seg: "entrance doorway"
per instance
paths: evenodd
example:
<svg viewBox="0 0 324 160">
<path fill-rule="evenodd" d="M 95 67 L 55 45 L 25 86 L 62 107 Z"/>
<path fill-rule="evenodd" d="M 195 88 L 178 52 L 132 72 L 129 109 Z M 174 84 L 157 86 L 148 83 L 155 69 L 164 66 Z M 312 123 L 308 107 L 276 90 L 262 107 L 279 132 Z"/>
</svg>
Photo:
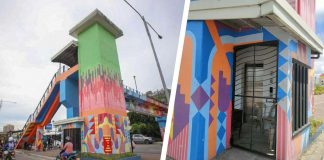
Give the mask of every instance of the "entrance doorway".
<svg viewBox="0 0 324 160">
<path fill-rule="evenodd" d="M 64 129 L 63 135 L 64 137 L 63 144 L 67 143 L 66 142 L 66 141 L 65 137 L 69 136 L 71 139 L 71 141 L 73 145 L 73 149 L 76 151 L 81 151 L 81 129 L 79 128 L 73 128 L 69 129 Z"/>
<path fill-rule="evenodd" d="M 278 46 L 277 42 L 267 42 L 263 43 L 260 43 L 235 47 L 235 59 L 233 98 L 232 130 L 231 144 L 235 146 L 266 155 L 275 157 L 276 149 L 276 120 L 277 76 L 277 64 Z"/>
</svg>

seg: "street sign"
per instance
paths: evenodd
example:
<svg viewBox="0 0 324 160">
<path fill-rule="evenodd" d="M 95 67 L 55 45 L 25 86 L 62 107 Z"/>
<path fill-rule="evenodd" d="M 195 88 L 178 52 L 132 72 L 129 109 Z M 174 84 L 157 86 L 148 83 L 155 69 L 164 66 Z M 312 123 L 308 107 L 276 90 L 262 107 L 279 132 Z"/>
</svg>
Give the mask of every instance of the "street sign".
<svg viewBox="0 0 324 160">
<path fill-rule="evenodd" d="M 50 123 L 46 125 L 45 128 L 47 130 L 52 130 L 52 124 Z"/>
</svg>

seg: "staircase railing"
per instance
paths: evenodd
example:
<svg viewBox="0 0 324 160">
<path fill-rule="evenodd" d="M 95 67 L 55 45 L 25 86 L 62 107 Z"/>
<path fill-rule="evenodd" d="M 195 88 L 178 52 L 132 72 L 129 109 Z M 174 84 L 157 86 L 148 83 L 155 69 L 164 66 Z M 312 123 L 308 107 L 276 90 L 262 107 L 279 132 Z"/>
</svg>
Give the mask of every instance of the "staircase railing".
<svg viewBox="0 0 324 160">
<path fill-rule="evenodd" d="M 167 105 L 160 101 L 141 92 L 126 85 L 124 85 L 124 92 L 127 93 L 133 92 L 134 93 L 138 94 L 139 98 L 144 97 L 145 97 L 149 98 L 157 103 L 161 106 L 166 106 L 167 109 Z"/>
<path fill-rule="evenodd" d="M 38 114 L 42 108 L 45 102 L 48 95 L 53 88 L 55 84 L 54 84 L 57 77 L 63 73 L 64 71 L 65 73 L 66 67 L 68 70 L 67 66 L 63 65 L 62 67 L 60 66 L 56 73 L 53 76 L 49 84 L 48 84 L 46 89 L 41 98 L 41 99 L 38 104 L 36 108 L 32 114 L 30 115 L 29 116 L 22 130 L 21 137 L 25 130 L 30 122 L 34 122 Z"/>
</svg>

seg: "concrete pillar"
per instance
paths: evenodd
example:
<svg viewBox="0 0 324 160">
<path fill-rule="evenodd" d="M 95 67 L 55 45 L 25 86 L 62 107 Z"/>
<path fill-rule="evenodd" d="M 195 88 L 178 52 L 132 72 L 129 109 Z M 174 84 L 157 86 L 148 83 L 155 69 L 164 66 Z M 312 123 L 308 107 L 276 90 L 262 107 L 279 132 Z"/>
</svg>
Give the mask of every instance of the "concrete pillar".
<svg viewBox="0 0 324 160">
<path fill-rule="evenodd" d="M 158 122 L 160 129 L 160 133 L 163 141 L 165 131 L 166 119 L 166 117 L 155 117 L 156 122 Z"/>
<path fill-rule="evenodd" d="M 42 141 L 44 132 L 44 127 L 40 126 L 37 126 L 36 135 L 36 142 L 35 140 L 36 150 L 38 151 L 42 151 L 43 149 L 43 145 Z"/>
<path fill-rule="evenodd" d="M 82 147 L 82 152 L 86 152 L 112 154 L 118 154 L 128 152 L 130 152 L 129 121 L 127 116 L 125 100 L 122 83 L 116 43 L 115 39 L 122 36 L 122 31 L 102 14 L 99 10 L 96 10 L 70 30 L 70 34 L 78 39 L 78 53 L 79 75 L 79 93 L 80 117 L 84 117 L 85 122 L 82 131 L 83 142 Z"/>
<path fill-rule="evenodd" d="M 67 119 L 80 116 L 79 115 L 79 101 L 78 84 L 78 80 L 70 77 L 60 82 L 60 103 L 61 103 L 66 107 L 67 111 Z"/>
</svg>

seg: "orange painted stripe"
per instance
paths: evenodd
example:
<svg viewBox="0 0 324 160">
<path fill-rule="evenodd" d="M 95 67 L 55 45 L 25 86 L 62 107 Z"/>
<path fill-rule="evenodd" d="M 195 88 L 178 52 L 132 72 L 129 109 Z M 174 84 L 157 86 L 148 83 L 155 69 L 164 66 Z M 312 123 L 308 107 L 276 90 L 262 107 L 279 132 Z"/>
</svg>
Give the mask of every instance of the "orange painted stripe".
<svg viewBox="0 0 324 160">
<path fill-rule="evenodd" d="M 57 77 L 56 81 L 60 81 L 64 80 L 71 75 L 78 71 L 78 65 L 76 65 L 66 71 L 62 73 Z"/>
<path fill-rule="evenodd" d="M 48 124 L 53 117 L 56 112 L 57 111 L 59 106 L 60 106 L 60 92 L 58 92 L 56 96 L 55 97 L 55 98 L 50 107 L 49 110 L 44 118 L 44 119 L 40 126 L 44 126 Z"/>
</svg>

